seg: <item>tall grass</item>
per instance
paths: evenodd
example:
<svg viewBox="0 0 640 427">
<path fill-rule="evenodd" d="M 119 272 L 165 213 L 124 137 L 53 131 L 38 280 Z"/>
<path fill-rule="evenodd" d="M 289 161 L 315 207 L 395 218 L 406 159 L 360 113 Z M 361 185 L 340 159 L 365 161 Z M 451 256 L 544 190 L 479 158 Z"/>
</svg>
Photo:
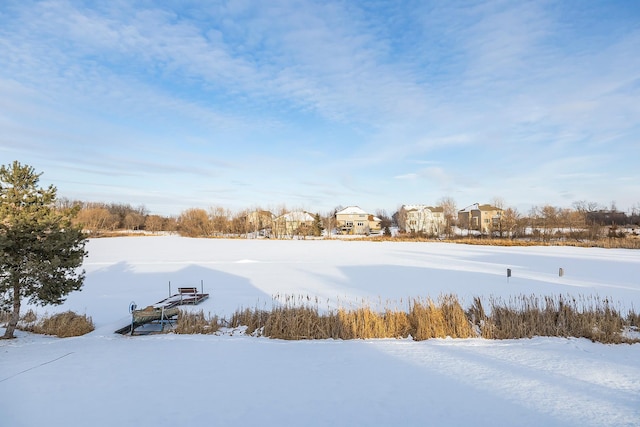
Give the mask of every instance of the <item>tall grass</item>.
<svg viewBox="0 0 640 427">
<path fill-rule="evenodd" d="M 198 322 L 205 326 L 183 328 L 179 317 L 177 333 L 213 333 L 222 325 L 233 328 L 245 327 L 248 334 L 286 340 L 323 339 L 412 338 L 417 341 L 445 337 L 459 338 L 480 337 L 491 339 L 509 339 L 530 338 L 535 336 L 582 337 L 605 343 L 638 342 L 624 334 L 624 329 L 638 328 L 639 316 L 632 310 L 625 317 L 609 300 L 591 296 L 584 297 L 519 295 L 506 300 L 490 297 L 487 305 L 477 296 L 466 311 L 455 294 L 442 295 L 435 301 L 429 298 L 411 300 L 407 311 L 387 308 L 376 311 L 366 304 L 361 307 L 320 310 L 317 299 L 287 296 L 282 304 L 281 297 L 274 298 L 274 305 L 271 310 L 259 309 L 239 309 L 228 320 L 215 318 L 206 319 L 202 313 L 197 314 Z"/>
<path fill-rule="evenodd" d="M 80 336 L 84 335 L 94 330 L 95 328 L 92 318 L 85 314 L 81 315 L 72 311 L 68 311 L 40 318 L 33 311 L 29 310 L 21 318 L 18 326 L 23 330 L 39 334 L 52 335 L 62 338 Z"/>
<path fill-rule="evenodd" d="M 491 297 L 488 310 L 491 314 L 487 315 L 480 299 L 476 297 L 468 313 L 471 320 L 484 338 L 497 339 L 529 338 L 536 336 L 581 337 L 604 343 L 634 342 L 623 334 L 625 327 L 635 327 L 632 312 L 625 318 L 619 310 L 607 299 L 592 296 L 584 297 L 552 296 L 538 297 L 534 295 L 512 297 L 507 301 Z"/>
<path fill-rule="evenodd" d="M 260 334 L 260 331 L 264 326 L 269 315 L 269 312 L 265 310 L 247 308 L 239 310 L 233 313 L 230 320 L 225 322 L 223 322 L 232 328 L 242 327 L 240 326 L 246 327 L 246 334 Z"/>
<path fill-rule="evenodd" d="M 203 311 L 195 312 L 189 312 L 181 310 L 179 313 L 176 325 L 174 332 L 181 334 L 211 334 L 217 332 L 221 326 L 220 318 L 216 315 L 212 316 L 211 315 L 205 316 Z"/>
<path fill-rule="evenodd" d="M 410 313 L 410 317 L 412 328 L 412 335 L 415 340 L 423 340 L 431 338 L 442 338 L 446 337 L 459 338 L 466 338 L 472 336 L 472 331 L 471 324 L 468 320 L 455 294 L 441 296 L 437 304 L 429 298 L 424 301 L 414 300 Z"/>
</svg>

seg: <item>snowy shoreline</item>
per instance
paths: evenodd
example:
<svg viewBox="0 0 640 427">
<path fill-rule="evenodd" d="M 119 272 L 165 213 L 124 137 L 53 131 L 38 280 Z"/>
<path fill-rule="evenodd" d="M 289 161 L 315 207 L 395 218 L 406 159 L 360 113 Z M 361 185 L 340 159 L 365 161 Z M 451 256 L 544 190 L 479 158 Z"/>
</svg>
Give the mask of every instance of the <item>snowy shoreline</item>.
<svg viewBox="0 0 640 427">
<path fill-rule="evenodd" d="M 249 425 L 455 425 L 640 426 L 640 345 L 602 345 L 583 339 L 542 338 L 496 341 L 477 339 L 439 339 L 417 342 L 407 339 L 288 341 L 243 336 L 165 335 L 126 337 L 112 332 L 128 321 L 128 305 L 133 299 L 141 306 L 164 298 L 172 287 L 202 284 L 211 297 L 195 309 L 227 316 L 240 307 L 267 306 L 275 294 L 317 295 L 330 306 L 338 300 L 400 300 L 453 292 L 466 300 L 476 295 L 560 294 L 608 296 L 626 306 L 640 307 L 640 258 L 635 251 L 553 247 L 502 248 L 423 243 L 400 243 L 320 241 L 254 241 L 193 239 L 168 236 L 95 239 L 89 242 L 84 291 L 70 295 L 63 307 L 39 309 L 39 313 L 72 310 L 92 316 L 97 330 L 83 337 L 61 339 L 18 332 L 18 339 L 0 342 L 0 412 L 8 426 L 52 425 L 105 426 L 138 424 L 164 426 Z M 564 267 L 565 275 L 559 278 L 557 268 Z M 514 272 L 507 282 L 506 271 L 508 267 Z"/>
</svg>

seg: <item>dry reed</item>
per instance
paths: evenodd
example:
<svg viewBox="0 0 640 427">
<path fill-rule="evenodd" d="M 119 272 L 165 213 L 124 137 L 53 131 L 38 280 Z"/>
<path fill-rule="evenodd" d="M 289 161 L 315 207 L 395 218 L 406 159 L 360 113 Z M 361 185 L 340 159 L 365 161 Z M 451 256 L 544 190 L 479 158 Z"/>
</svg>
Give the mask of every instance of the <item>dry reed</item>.
<svg viewBox="0 0 640 427">
<path fill-rule="evenodd" d="M 37 317 L 33 311 L 28 311 L 21 319 L 19 325 L 22 330 L 40 334 L 53 335 L 62 338 L 80 336 L 87 334 L 95 329 L 92 318 L 86 315 L 80 315 L 72 311 L 55 314 L 51 316 L 46 316 L 38 320 Z"/>
<path fill-rule="evenodd" d="M 182 310 L 179 313 L 176 326 L 174 332 L 181 334 L 212 334 L 217 332 L 221 328 L 221 323 L 217 315 L 211 316 L 205 316 L 202 310 L 198 312 L 190 312 Z"/>
<path fill-rule="evenodd" d="M 243 309 L 236 311 L 228 322 L 222 321 L 232 327 L 247 326 L 246 333 L 287 340 L 316 339 L 344 339 L 405 338 L 410 336 L 415 340 L 450 337 L 455 338 L 481 337 L 489 339 L 507 339 L 530 338 L 536 336 L 581 337 L 604 343 L 636 342 L 622 333 L 625 328 L 637 327 L 639 318 L 632 310 L 625 318 L 609 300 L 596 297 L 534 296 L 515 296 L 506 301 L 490 297 L 487 310 L 481 298 L 476 297 L 466 312 L 455 294 L 441 295 L 436 302 L 430 298 L 414 299 L 411 303 L 408 312 L 396 309 L 374 310 L 365 303 L 363 307 L 320 311 L 317 299 L 298 296 L 276 296 L 273 310 Z"/>
<path fill-rule="evenodd" d="M 630 342 L 622 333 L 626 326 L 631 326 L 631 316 L 624 317 L 609 300 L 591 296 L 587 297 L 547 296 L 540 298 L 534 295 L 510 297 L 509 301 L 493 298 L 489 301 L 490 315 L 484 314 L 484 309 L 479 299 L 475 299 L 469 312 L 471 319 L 480 331 L 482 337 L 492 339 L 530 338 L 536 336 L 577 337 L 605 343 L 613 343 Z"/>
</svg>

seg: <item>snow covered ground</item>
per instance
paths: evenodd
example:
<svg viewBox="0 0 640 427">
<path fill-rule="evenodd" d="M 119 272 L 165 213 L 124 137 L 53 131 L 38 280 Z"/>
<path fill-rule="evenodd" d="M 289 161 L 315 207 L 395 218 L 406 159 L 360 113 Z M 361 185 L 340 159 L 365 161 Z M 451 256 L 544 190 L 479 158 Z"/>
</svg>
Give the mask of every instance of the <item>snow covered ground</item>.
<svg viewBox="0 0 640 427">
<path fill-rule="evenodd" d="M 196 308 L 226 317 L 240 307 L 271 307 L 273 295 L 307 295 L 328 308 L 364 302 L 402 307 L 411 298 L 456 293 L 466 307 L 473 296 L 507 298 L 514 295 L 596 295 L 609 298 L 622 309 L 640 308 L 640 251 L 553 247 L 506 248 L 426 243 L 339 241 L 206 240 L 164 236 L 90 240 L 85 265 L 87 276 L 83 291 L 71 295 L 63 306 L 37 310 L 41 313 L 72 310 L 92 316 L 97 330 L 83 337 L 61 339 L 18 332 L 16 340 L 0 341 L 0 426 L 97 426 L 326 425 L 625 426 L 640 426 L 640 345 L 600 345 L 583 339 L 538 338 L 527 340 L 440 339 L 418 342 L 409 340 L 303 341 L 293 342 L 243 336 L 192 336 L 162 335 L 127 337 L 112 333 L 129 322 L 128 306 L 133 300 L 141 307 L 157 302 L 181 286 L 201 286 L 212 296 Z M 512 269 L 512 277 L 507 280 L 506 269 Z"/>
</svg>

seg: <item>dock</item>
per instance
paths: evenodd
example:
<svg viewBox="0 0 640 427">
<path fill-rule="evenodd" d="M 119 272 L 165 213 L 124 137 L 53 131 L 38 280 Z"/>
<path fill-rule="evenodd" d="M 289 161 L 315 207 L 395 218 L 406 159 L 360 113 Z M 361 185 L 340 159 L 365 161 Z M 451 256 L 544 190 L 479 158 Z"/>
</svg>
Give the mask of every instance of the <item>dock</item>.
<svg viewBox="0 0 640 427">
<path fill-rule="evenodd" d="M 153 324 L 160 324 L 160 331 L 163 331 L 166 324 L 172 325 L 177 319 L 179 312 L 178 306 L 185 305 L 197 305 L 208 298 L 209 294 L 201 292 L 195 287 L 180 287 L 178 292 L 152 305 L 148 306 L 143 309 L 136 309 L 134 302 L 130 308 L 131 316 L 131 323 L 115 331 L 114 333 L 134 335 L 136 329 L 144 325 Z"/>
</svg>

